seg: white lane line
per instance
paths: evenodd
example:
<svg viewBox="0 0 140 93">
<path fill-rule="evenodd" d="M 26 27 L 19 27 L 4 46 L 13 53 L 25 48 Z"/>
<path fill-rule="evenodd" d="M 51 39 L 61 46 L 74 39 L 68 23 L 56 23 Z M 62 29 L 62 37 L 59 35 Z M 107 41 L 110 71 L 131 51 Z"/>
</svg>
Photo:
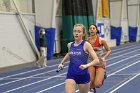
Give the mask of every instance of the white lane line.
<svg viewBox="0 0 140 93">
<path fill-rule="evenodd" d="M 36 71 L 41 70 L 46 68 L 40 68 L 38 69 L 32 70 L 20 73 L 7 76 L 0 78 L 1 80 L 11 77 L 24 74 L 31 72 L 32 72 Z"/>
<path fill-rule="evenodd" d="M 127 66 L 119 70 L 112 73 L 107 76 L 108 77 L 112 76 L 119 72 L 132 66 L 140 62 L 140 60 L 135 62 L 134 63 Z M 80 90 L 76 90 L 77 92 L 76 93 Z M 110 93 L 110 92 L 109 91 L 109 93 Z"/>
<path fill-rule="evenodd" d="M 19 75 L 27 74 L 27 73 L 34 72 L 34 71 L 38 71 L 43 69 L 46 69 L 46 68 L 39 68 L 40 69 L 30 70 L 30 71 L 22 72 L 23 73 L 13 74 L 13 75 L 10 75 L 5 77 L 0 78 L 0 80 L 3 80 L 10 77 L 17 76 Z M 131 45 L 131 46 L 128 46 L 124 48 L 123 47 L 121 49 L 124 49 L 122 51 L 124 51 L 125 48 L 128 49 L 128 47 L 132 47 L 133 48 L 132 46 L 136 46 L 136 45 Z M 117 52 L 111 54 L 111 57 L 112 55 L 120 53 L 121 51 L 117 51 Z M 55 67 L 55 66 L 58 66 L 58 64 L 52 65 L 52 66 L 48 66 L 48 67 Z M 120 48 L 117 49 L 115 49 L 111 51 L 120 50 Z M 69 61 L 65 62 L 68 63 Z M 108 60 L 110 60 L 109 58 Z M 130 48 L 129 48 L 130 49 Z M 131 53 L 131 52 L 130 52 Z M 127 54 L 127 53 L 126 53 Z"/>
<path fill-rule="evenodd" d="M 0 80 L 1 80 L 15 76 L 26 74 L 32 72 L 42 70 L 47 68 L 45 67 L 43 68 L 39 68 L 37 69 L 24 72 L 20 72 L 20 73 L 7 76 L 3 77 L 0 78 Z M 58 64 L 54 64 L 56 65 L 48 66 L 49 68 L 53 67 L 58 66 Z M 69 61 L 66 61 L 67 64 Z M 52 72 L 54 71 L 53 69 Z"/>
<path fill-rule="evenodd" d="M 16 81 L 19 81 L 19 80 L 16 80 Z M 128 59 L 128 58 L 127 58 Z M 33 77 L 33 76 L 32 77 Z M 27 79 L 27 78 L 26 78 Z M 21 79 L 20 79 L 21 80 Z"/>
<path fill-rule="evenodd" d="M 140 62 L 140 60 L 138 61 L 137 61 L 123 68 L 112 73 L 107 76 L 108 77 L 109 77 L 116 74 L 117 73 L 121 71 L 134 65 Z"/>
<path fill-rule="evenodd" d="M 133 73 L 125 74 L 115 74 L 112 76 L 132 76 L 138 74 L 138 71 L 137 73 Z M 108 73 L 107 75 L 109 75 Z"/>
<path fill-rule="evenodd" d="M 13 77 L 13 76 L 22 75 L 22 74 L 30 73 L 30 72 L 38 71 L 38 70 L 46 69 L 46 68 L 39 68 L 34 70 L 26 71 L 26 72 L 18 73 L 18 74 L 9 75 L 9 76 L 1 77 L 0 80 L 6 79 L 6 78 Z M 136 45 L 126 46 L 126 47 L 118 48 L 111 51 L 116 51 L 117 50 L 117 52 L 115 52 L 115 53 L 120 53 L 120 51 L 118 51 L 118 50 L 121 50 L 122 49 L 124 50 L 124 49 L 128 49 L 128 47 L 132 47 L 133 48 L 132 46 L 136 46 Z M 58 66 L 58 64 L 52 65 L 52 66 L 48 66 L 48 67 L 55 67 L 55 66 Z M 114 53 L 112 53 L 111 55 L 114 55 Z M 69 61 L 65 62 L 68 63 Z M 130 48 L 129 48 L 130 49 Z"/>
<path fill-rule="evenodd" d="M 15 89 L 19 89 L 26 86 L 23 86 Z M 30 85 L 32 84 L 27 84 Z"/>
<path fill-rule="evenodd" d="M 108 60 L 109 60 L 120 57 L 121 56 L 125 56 L 123 55 L 129 54 L 135 52 L 137 52 L 139 50 L 140 50 L 140 49 L 138 49 L 133 51 L 132 51 L 128 53 L 129 52 L 121 54 L 117 56 L 109 58 Z"/>
<path fill-rule="evenodd" d="M 139 55 L 140 55 L 140 53 L 138 54 L 137 54 L 133 56 L 123 59 L 114 63 L 108 65 L 105 67 L 109 67 L 122 62 L 123 61 L 133 58 Z"/>
<path fill-rule="evenodd" d="M 2 86 L 13 83 L 19 81 L 23 80 L 34 77 L 40 75 L 48 73 L 53 71 L 57 71 L 55 70 L 57 69 L 53 70 L 43 73 L 35 74 L 35 75 L 24 78 L 22 78 L 18 80 L 13 81 L 4 83 L 2 84 L 0 84 L 0 86 Z M 115 64 L 123 62 L 125 60 L 124 58 L 121 62 L 121 60 L 117 62 L 111 64 L 106 67 L 109 67 L 115 65 Z M 138 54 L 133 56 L 129 57 L 131 58 L 136 56 L 140 54 Z M 69 67 L 67 66 L 63 67 L 65 68 Z M 129 59 L 129 58 L 125 58 L 128 59 Z M 119 56 L 118 55 L 118 57 L 119 57 Z M 108 60 L 107 59 L 107 61 L 108 61 Z"/>
<path fill-rule="evenodd" d="M 51 72 L 56 71 L 56 69 L 54 70 L 52 70 L 44 73 L 36 74 L 32 76 L 27 77 L 24 79 L 29 79 L 28 78 L 40 75 Z M 137 49 L 137 50 L 129 52 L 130 53 L 125 53 L 116 57 L 117 56 L 114 57 L 109 58 L 111 59 L 107 59 L 107 61 L 118 57 L 122 56 L 126 54 L 129 54 L 136 51 L 140 50 L 140 49 Z M 1 86 L 2 86 L 16 82 L 21 80 L 25 80 L 23 79 L 19 79 L 19 80 L 12 81 L 1 84 L 0 85 Z M 113 65 L 117 64 L 117 62 L 116 62 L 111 65 Z M 126 59 L 128 59 L 127 57 Z M 123 60 L 125 60 L 124 58 Z M 120 63 L 120 62 L 119 61 L 119 63 Z M 66 66 L 65 67 L 66 69 Z"/>
<path fill-rule="evenodd" d="M 137 77 L 140 76 L 140 73 L 137 74 L 131 78 L 127 81 L 123 83 L 108 93 L 113 93 L 118 90 L 118 89 L 122 87 Z"/>
<path fill-rule="evenodd" d="M 109 77 L 113 75 L 114 75 L 119 72 L 132 66 L 140 62 L 140 60 L 138 61 L 137 61 L 123 68 L 119 70 L 114 72 L 114 73 L 108 75 L 107 77 Z M 48 88 L 44 90 L 42 90 L 43 92 L 49 90 L 49 88 Z M 54 88 L 58 86 L 59 85 L 55 85 L 55 87 L 53 85 L 53 89 Z M 75 90 L 78 92 L 80 90 Z M 40 91 L 37 93 L 42 93 Z M 51 89 L 52 89 L 52 88 L 51 87 Z"/>
<path fill-rule="evenodd" d="M 45 79 L 35 82 L 29 84 L 19 87 L 15 88 L 11 90 L 6 91 L 3 93 L 8 93 L 22 88 L 35 84 L 48 80 L 56 77 L 59 76 L 66 74 L 67 73 L 63 73 L 55 76 L 53 76 L 49 78 Z"/>
<path fill-rule="evenodd" d="M 140 44 L 135 44 L 133 45 L 126 46 L 120 47 L 116 46 L 114 50 L 113 48 L 113 52 L 122 50 L 127 49 L 132 47 L 132 48 L 139 45 Z"/>
<path fill-rule="evenodd" d="M 113 55 L 120 53 L 124 51 L 127 51 L 128 50 L 137 48 L 137 45 L 136 47 L 130 48 L 124 49 L 126 50 L 121 50 L 118 52 L 113 53 Z M 139 49 L 140 48 L 138 48 L 138 49 Z"/>
<path fill-rule="evenodd" d="M 58 86 L 60 86 L 66 83 L 64 82 L 61 83 L 56 85 L 48 88 L 44 90 L 42 90 L 38 92 L 35 93 L 41 93 L 51 89 L 57 87 Z"/>
<path fill-rule="evenodd" d="M 27 79 L 45 79 L 49 77 L 54 77 L 52 76 L 44 76 L 40 77 L 31 77 Z M 7 78 L 3 80 L 13 80 L 22 79 L 26 79 L 24 78 Z M 55 76 L 59 78 L 60 77 L 66 77 L 64 76 Z"/>
<path fill-rule="evenodd" d="M 37 74 L 24 78 L 22 78 L 18 80 L 13 81 L 4 83 L 2 84 L 0 84 L 0 86 L 2 86 L 13 83 L 19 81 L 23 80 L 34 77 L 40 75 L 46 74 L 53 71 L 56 71 L 56 69 L 50 71 Z M 67 66 L 63 67 L 65 68 L 69 67 Z"/>
</svg>

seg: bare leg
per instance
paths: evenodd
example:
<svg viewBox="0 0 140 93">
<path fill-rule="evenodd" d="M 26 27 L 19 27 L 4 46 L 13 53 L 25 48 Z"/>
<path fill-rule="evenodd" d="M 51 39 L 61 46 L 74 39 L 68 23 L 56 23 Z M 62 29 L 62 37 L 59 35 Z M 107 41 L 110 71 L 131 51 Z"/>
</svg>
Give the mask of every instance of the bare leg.
<svg viewBox="0 0 140 93">
<path fill-rule="evenodd" d="M 96 67 L 92 66 L 88 68 L 90 76 L 90 88 L 94 88 L 95 75 L 95 68 Z"/>
<path fill-rule="evenodd" d="M 96 71 L 96 75 L 95 79 L 94 84 L 95 87 L 100 88 L 102 86 L 104 78 L 104 70 L 105 72 L 104 68 L 97 68 Z"/>
<path fill-rule="evenodd" d="M 76 89 L 76 82 L 72 79 L 67 79 L 66 82 L 65 87 L 66 93 L 75 93 Z"/>
<path fill-rule="evenodd" d="M 79 89 L 80 93 L 88 93 L 89 87 L 89 83 L 85 84 L 81 84 L 77 85 L 79 86 Z"/>
</svg>

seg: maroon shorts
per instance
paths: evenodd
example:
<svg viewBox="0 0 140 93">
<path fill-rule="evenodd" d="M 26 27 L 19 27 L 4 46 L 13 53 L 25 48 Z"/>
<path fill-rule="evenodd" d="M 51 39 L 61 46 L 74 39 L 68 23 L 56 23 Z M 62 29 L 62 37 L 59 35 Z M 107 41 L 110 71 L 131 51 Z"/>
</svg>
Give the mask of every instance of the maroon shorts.
<svg viewBox="0 0 140 93">
<path fill-rule="evenodd" d="M 94 65 L 95 69 L 101 68 L 105 69 L 105 66 L 95 66 Z"/>
</svg>

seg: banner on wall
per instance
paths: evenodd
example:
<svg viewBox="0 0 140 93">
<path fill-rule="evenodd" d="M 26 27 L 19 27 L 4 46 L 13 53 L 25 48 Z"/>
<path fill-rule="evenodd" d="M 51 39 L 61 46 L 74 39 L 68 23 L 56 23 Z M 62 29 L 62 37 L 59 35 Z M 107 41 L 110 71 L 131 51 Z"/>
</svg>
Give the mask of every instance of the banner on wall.
<svg viewBox="0 0 140 93">
<path fill-rule="evenodd" d="M 109 18 L 109 1 L 107 0 L 102 0 L 102 11 L 103 17 Z"/>
<path fill-rule="evenodd" d="M 137 37 L 136 41 L 140 41 L 140 1 L 138 2 L 139 4 L 138 3 L 138 8 L 137 12 L 138 10 L 137 15 L 137 28 L 138 26 L 137 33 Z"/>
<path fill-rule="evenodd" d="M 97 18 L 102 18 L 103 17 L 102 14 L 102 0 L 98 0 L 97 9 Z"/>
<path fill-rule="evenodd" d="M 100 32 L 100 36 L 104 38 L 108 41 L 110 40 L 110 26 L 109 11 L 109 1 L 107 0 L 98 0 L 97 13 L 97 19 L 96 23 Z"/>
<path fill-rule="evenodd" d="M 104 23 L 98 23 L 97 26 L 100 33 L 99 35 L 104 38 Z"/>
<path fill-rule="evenodd" d="M 98 0 L 97 9 L 97 18 L 101 18 L 106 17 L 104 18 L 109 18 L 109 1 L 107 0 Z"/>
<path fill-rule="evenodd" d="M 111 26 L 111 31 L 110 29 L 111 33 L 111 39 L 116 39 L 116 45 L 120 45 L 121 43 L 121 39 L 122 31 L 122 27 L 117 27 Z"/>
<path fill-rule="evenodd" d="M 105 38 L 105 40 L 109 41 L 111 37 L 110 36 L 110 22 L 109 18 L 103 18 L 98 20 L 97 21 L 97 26 L 100 32 L 100 36 L 104 38 Z"/>
<path fill-rule="evenodd" d="M 128 20 L 126 19 L 122 19 L 121 22 L 122 31 L 121 40 L 122 43 L 127 42 L 129 41 L 128 28 Z"/>
<path fill-rule="evenodd" d="M 108 42 L 111 38 L 110 31 L 110 19 L 108 18 L 104 18 L 104 28 L 105 34 L 105 38 Z"/>
<path fill-rule="evenodd" d="M 129 40 L 128 31 L 128 14 L 127 16 L 128 12 L 127 14 L 128 7 L 127 4 L 127 0 L 123 0 L 122 2 L 122 6 L 121 17 L 121 25 L 122 29 L 121 42 L 124 43 L 129 41 L 128 38 Z"/>
<path fill-rule="evenodd" d="M 138 27 L 133 27 L 129 26 L 129 42 L 136 42 L 137 41 L 137 37 Z"/>
</svg>

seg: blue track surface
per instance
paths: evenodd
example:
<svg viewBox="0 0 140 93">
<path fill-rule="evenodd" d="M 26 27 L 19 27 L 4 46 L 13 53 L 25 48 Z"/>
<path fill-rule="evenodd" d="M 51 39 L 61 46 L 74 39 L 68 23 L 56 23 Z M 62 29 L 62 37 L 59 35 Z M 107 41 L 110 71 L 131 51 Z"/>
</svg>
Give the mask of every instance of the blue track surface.
<svg viewBox="0 0 140 93">
<path fill-rule="evenodd" d="M 130 43 L 132 44 L 128 44 L 119 46 L 112 48 L 112 53 L 108 59 L 107 58 L 108 63 L 106 68 L 107 72 L 107 78 L 104 82 L 104 84 L 101 88 L 97 89 L 97 93 L 140 93 L 140 47 L 140 43 Z M 37 93 L 35 92 L 42 93 L 57 93 L 65 93 L 64 89 L 65 87 L 65 78 L 67 70 L 67 67 L 69 62 L 66 62 L 65 67 L 65 68 L 58 73 L 56 73 L 56 69 L 58 65 L 61 62 L 54 62 L 47 64 L 50 66 L 46 68 L 39 68 L 35 67 L 18 70 L 0 74 L 0 93 L 4 93 L 2 92 L 9 93 Z M 75 93 L 78 93 L 78 89 L 77 92 Z"/>
</svg>

